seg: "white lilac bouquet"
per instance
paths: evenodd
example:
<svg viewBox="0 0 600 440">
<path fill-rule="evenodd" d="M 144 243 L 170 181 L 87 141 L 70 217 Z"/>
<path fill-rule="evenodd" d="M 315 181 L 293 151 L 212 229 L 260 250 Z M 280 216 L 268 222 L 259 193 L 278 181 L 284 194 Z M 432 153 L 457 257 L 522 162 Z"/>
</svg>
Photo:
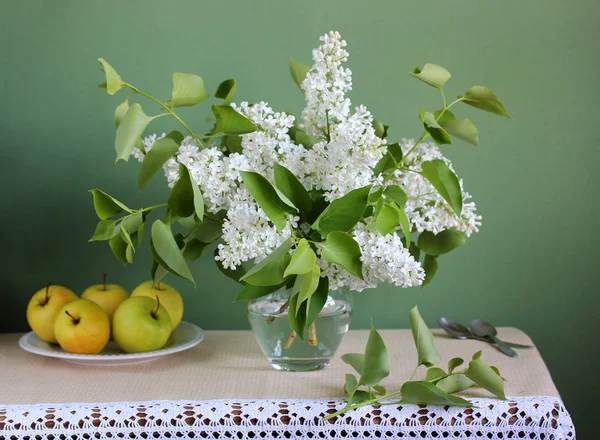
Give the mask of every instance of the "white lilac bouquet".
<svg viewBox="0 0 600 440">
<path fill-rule="evenodd" d="M 226 80 L 218 86 L 212 107 L 214 125 L 208 134 L 196 134 L 174 111 L 180 107 L 197 105 L 209 97 L 200 76 L 175 72 L 171 99 L 164 102 L 125 82 L 105 60 L 99 59 L 107 81 L 102 85 L 111 96 L 122 88 L 131 92 L 115 111 L 117 160 L 133 156 L 141 162 L 138 179 L 140 190 L 159 169 L 163 168 L 171 190 L 167 203 L 134 210 L 100 190 L 92 190 L 95 208 L 100 221 L 91 240 L 107 240 L 117 259 L 131 264 L 135 249 L 140 245 L 148 215 L 159 208 L 167 208 L 163 219 L 154 220 L 151 229 L 151 247 L 154 259 L 152 275 L 158 281 L 168 272 L 193 281 L 187 262 L 202 255 L 210 243 L 220 239 L 213 256 L 221 270 L 245 286 L 237 299 L 255 299 L 289 285 L 292 289 L 290 323 L 300 338 L 323 306 L 328 291 L 345 287 L 357 292 L 386 282 L 404 288 L 428 284 L 437 270 L 437 258 L 459 246 L 480 226 L 482 221 L 449 160 L 442 153 L 440 146 L 451 143 L 451 136 L 478 145 L 478 131 L 469 119 L 458 119 L 449 109 L 459 102 L 502 116 L 509 117 L 497 96 L 487 87 L 475 86 L 448 105 L 443 88 L 451 74 L 443 68 L 429 63 L 410 74 L 441 92 L 442 108 L 418 113 L 424 130 L 418 140 L 388 141 L 388 126 L 375 119 L 363 104 L 353 108 L 347 94 L 352 88 L 352 72 L 344 66 L 348 56 L 345 43 L 336 31 L 321 36 L 321 45 L 312 52 L 312 68 L 290 60 L 290 72 L 305 96 L 306 105 L 299 119 L 289 113 L 275 111 L 265 102 L 235 104 L 236 80 Z M 185 128 L 186 136 L 178 132 L 143 137 L 149 122 L 163 116 L 172 116 Z M 129 104 L 129 96 L 144 96 L 159 105 L 162 112 L 154 116 L 146 115 L 139 104 Z"/>
</svg>

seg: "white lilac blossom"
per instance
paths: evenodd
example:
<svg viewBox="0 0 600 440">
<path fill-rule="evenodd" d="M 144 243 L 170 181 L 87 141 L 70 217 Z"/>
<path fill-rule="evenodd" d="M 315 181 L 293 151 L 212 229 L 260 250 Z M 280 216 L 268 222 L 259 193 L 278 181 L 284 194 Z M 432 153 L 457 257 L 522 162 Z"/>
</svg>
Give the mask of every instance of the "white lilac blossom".
<svg viewBox="0 0 600 440">
<path fill-rule="evenodd" d="M 395 172 L 394 177 L 389 183 L 399 185 L 407 194 L 408 200 L 404 209 L 411 224 L 417 232 L 430 231 L 436 234 L 447 229 L 454 228 L 465 233 L 467 238 L 481 226 L 481 216 L 476 214 L 474 203 L 469 201 L 471 197 L 468 193 L 464 192 L 462 179 L 459 179 L 463 197 L 463 206 L 460 218 L 451 208 L 429 181 L 419 174 L 422 162 L 437 159 L 443 160 L 450 169 L 454 172 L 451 162 L 443 156 L 438 147 L 433 142 L 425 142 L 418 145 L 403 161 L 403 166 L 406 170 Z M 402 139 L 401 146 L 404 154 L 408 153 L 414 145 L 414 140 Z"/>
<path fill-rule="evenodd" d="M 273 167 L 276 162 L 288 168 L 308 190 L 322 190 L 327 201 L 332 201 L 355 189 L 369 185 L 399 185 L 407 194 L 408 200 L 404 209 L 414 231 L 438 233 L 453 227 L 468 235 L 477 231 L 481 223 L 469 194 L 463 191 L 463 210 L 460 218 L 425 178 L 418 174 L 424 161 L 440 158 L 452 169 L 450 162 L 433 143 L 423 142 L 407 155 L 415 143 L 411 140 L 402 140 L 401 147 L 406 156 L 401 167 L 385 183 L 382 175 L 374 175 L 372 170 L 386 151 L 386 142 L 375 134 L 372 114 L 363 106 L 359 106 L 352 112 L 346 93 L 352 89 L 352 73 L 342 65 L 347 59 L 346 44 L 336 31 L 321 37 L 322 45 L 313 50 L 313 65 L 301 86 L 305 94 L 306 103 L 300 127 L 317 140 L 311 149 L 295 143 L 289 133 L 296 122 L 295 117 L 284 112 L 275 112 L 266 102 L 231 104 L 233 108 L 256 125 L 257 131 L 241 136 L 242 152 L 226 155 L 218 146 L 210 145 L 203 149 L 190 137 L 185 138 L 176 155 L 164 165 L 165 173 L 170 187 L 178 180 L 179 163 L 185 165 L 201 189 L 207 212 L 214 214 L 225 209 L 221 243 L 216 258 L 226 268 L 232 269 L 249 260 L 260 261 L 289 238 L 296 240 L 299 217 L 289 215 L 286 227 L 279 232 L 243 185 L 240 171 L 251 171 L 261 174 L 273 183 Z M 373 216 L 361 221 L 349 232 L 361 248 L 364 280 L 359 279 L 336 265 L 317 259 L 323 275 L 329 277 L 331 290 L 344 286 L 358 292 L 387 282 L 403 288 L 422 284 L 425 276 L 424 270 L 404 246 L 399 235 L 394 233 L 382 236 L 377 230 Z M 163 136 L 149 136 L 143 140 L 145 150 L 149 151 L 156 140 Z M 143 153 L 135 148 L 133 155 L 142 161 Z"/>
<path fill-rule="evenodd" d="M 374 217 L 369 217 L 363 222 L 359 222 L 355 227 L 352 234 L 361 249 L 361 258 L 363 265 L 363 280 L 352 275 L 335 264 L 319 261 L 320 266 L 323 274 L 329 277 L 331 290 L 344 286 L 356 291 L 361 291 L 367 288 L 375 287 L 380 283 L 390 283 L 400 287 L 409 287 L 421 285 L 425 276 L 424 270 L 404 246 L 400 237 L 396 234 L 390 234 L 383 236 L 376 230 Z"/>
</svg>

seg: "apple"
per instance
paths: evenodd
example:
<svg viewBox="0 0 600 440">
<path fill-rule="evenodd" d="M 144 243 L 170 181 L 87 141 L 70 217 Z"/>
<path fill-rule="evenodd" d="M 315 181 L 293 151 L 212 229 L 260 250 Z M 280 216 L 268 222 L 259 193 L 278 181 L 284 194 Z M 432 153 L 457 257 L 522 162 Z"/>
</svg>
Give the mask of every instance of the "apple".
<svg viewBox="0 0 600 440">
<path fill-rule="evenodd" d="M 78 354 L 97 354 L 105 347 L 109 340 L 110 334 L 110 322 L 106 313 L 98 304 L 86 299 L 79 299 L 63 306 L 60 310 L 54 322 L 54 333 L 59 344 L 65 351 Z"/>
<path fill-rule="evenodd" d="M 144 296 L 154 298 L 158 297 L 160 299 L 160 303 L 166 308 L 171 320 L 171 329 L 173 330 L 178 326 L 182 319 L 184 306 L 182 298 L 179 292 L 171 286 L 165 283 L 160 282 L 154 285 L 153 281 L 147 281 L 136 287 L 131 294 L 131 297 Z"/>
<path fill-rule="evenodd" d="M 104 274 L 104 283 L 90 286 L 82 293 L 81 298 L 87 299 L 99 305 L 106 313 L 111 323 L 115 311 L 122 302 L 129 297 L 129 293 L 121 286 L 114 284 L 106 284 L 106 274 Z"/>
<path fill-rule="evenodd" d="M 125 300 L 117 309 L 113 317 L 112 326 L 113 339 L 126 353 L 135 353 L 151 351 L 162 348 L 168 340 L 171 333 L 171 320 L 167 310 L 161 303 L 160 297 L 152 298 L 144 296 L 136 296 Z"/>
<path fill-rule="evenodd" d="M 77 300 L 77 295 L 69 289 L 62 286 L 48 284 L 46 288 L 41 289 L 33 295 L 28 305 L 26 313 L 28 324 L 37 336 L 41 339 L 49 343 L 56 343 L 57 340 L 54 334 L 54 322 L 59 311 L 64 305 L 73 301 Z"/>
</svg>

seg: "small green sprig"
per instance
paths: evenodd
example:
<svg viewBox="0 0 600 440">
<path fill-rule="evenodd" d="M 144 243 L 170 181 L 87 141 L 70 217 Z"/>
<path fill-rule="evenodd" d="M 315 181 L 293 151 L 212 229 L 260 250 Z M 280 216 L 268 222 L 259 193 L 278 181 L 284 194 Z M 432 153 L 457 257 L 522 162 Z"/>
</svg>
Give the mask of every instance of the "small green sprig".
<svg viewBox="0 0 600 440">
<path fill-rule="evenodd" d="M 506 399 L 504 388 L 504 380 L 497 368 L 487 365 L 481 358 L 481 351 L 475 352 L 467 368 L 457 370 L 465 361 L 461 358 L 453 358 L 448 362 L 447 371 L 435 366 L 442 360 L 434 345 L 433 336 L 415 306 L 409 313 L 412 332 L 418 355 L 417 365 L 409 380 L 402 385 L 400 389 L 390 392 L 381 384 L 382 380 L 389 376 L 390 371 L 387 350 L 383 340 L 377 331 L 372 325 L 364 354 L 344 354 L 341 359 L 356 371 L 358 378 L 353 374 L 345 374 L 344 392 L 348 395 L 347 405 L 341 410 L 328 414 L 324 419 L 330 419 L 357 408 L 369 405 L 406 404 L 453 406 L 469 407 L 474 405 L 467 400 L 452 394 L 466 389 L 476 384 L 490 392 L 500 399 Z M 425 379 L 417 381 L 413 379 L 420 366 L 428 367 Z M 389 400 L 400 395 L 400 400 Z"/>
</svg>

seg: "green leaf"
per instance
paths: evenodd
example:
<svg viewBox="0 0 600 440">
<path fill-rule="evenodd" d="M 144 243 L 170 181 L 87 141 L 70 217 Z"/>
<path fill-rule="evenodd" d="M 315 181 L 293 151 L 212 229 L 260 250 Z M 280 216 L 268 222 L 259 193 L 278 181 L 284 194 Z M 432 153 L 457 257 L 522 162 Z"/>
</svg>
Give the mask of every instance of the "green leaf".
<svg viewBox="0 0 600 440">
<path fill-rule="evenodd" d="M 145 114 L 142 108 L 139 104 L 136 103 L 131 105 L 121 120 L 116 132 L 115 147 L 117 155 L 117 161 L 121 159 L 127 161 L 138 140 L 142 135 L 147 126 L 154 118 Z"/>
<path fill-rule="evenodd" d="M 306 213 L 310 212 L 312 205 L 312 200 L 308 192 L 292 172 L 285 167 L 277 163 L 274 163 L 274 177 L 276 188 L 288 198 L 297 208 Z"/>
<path fill-rule="evenodd" d="M 216 119 L 214 131 L 215 135 L 221 133 L 229 135 L 238 135 L 250 133 L 256 131 L 257 129 L 256 125 L 244 116 L 228 105 L 218 106 L 213 104 L 212 109 Z"/>
<path fill-rule="evenodd" d="M 319 277 L 319 283 L 316 290 L 313 295 L 310 296 L 307 303 L 307 312 L 306 325 L 309 326 L 314 322 L 319 314 L 323 308 L 327 300 L 329 292 L 329 281 L 328 277 Z"/>
<path fill-rule="evenodd" d="M 472 359 L 473 360 L 480 359 L 482 354 L 482 350 L 481 350 L 477 351 L 477 352 L 473 354 Z"/>
<path fill-rule="evenodd" d="M 289 68 L 292 78 L 295 83 L 300 89 L 302 91 L 301 85 L 310 70 L 310 67 L 304 64 L 299 63 L 290 57 L 289 62 Z"/>
<path fill-rule="evenodd" d="M 464 362 L 464 360 L 463 359 L 459 357 L 454 357 L 456 358 L 452 358 L 448 363 L 448 372 L 451 373 L 458 367 L 462 365 Z"/>
<path fill-rule="evenodd" d="M 99 58 L 98 61 L 100 62 L 105 75 L 106 81 L 106 85 L 105 85 L 108 95 L 114 95 L 118 91 L 125 86 L 125 84 L 119 75 L 111 65 L 102 58 Z"/>
<path fill-rule="evenodd" d="M 120 227 L 120 233 L 121 237 L 126 244 L 133 249 L 134 245 L 131 239 L 131 237 L 129 233 L 125 228 L 123 222 L 121 222 Z"/>
<path fill-rule="evenodd" d="M 359 385 L 372 386 L 379 384 L 379 382 L 389 375 L 389 361 L 386 347 L 381 337 L 375 328 L 372 325 L 371 328 L 364 355 L 364 359 Z"/>
<path fill-rule="evenodd" d="M 128 102 L 129 96 L 127 96 L 123 102 L 116 107 L 114 115 L 115 124 L 116 128 L 118 128 L 120 124 L 121 119 L 124 117 L 127 112 L 129 108 L 129 104 Z"/>
<path fill-rule="evenodd" d="M 302 238 L 299 242 L 289 264 L 284 273 L 284 278 L 292 274 L 304 274 L 312 270 L 316 262 L 316 255 L 306 239 Z"/>
<path fill-rule="evenodd" d="M 245 275 L 240 278 L 240 281 L 244 281 L 250 284 L 260 286 L 271 286 L 283 283 L 285 279 L 284 274 L 285 270 L 289 263 L 291 258 L 289 254 L 291 247 L 291 239 L 288 238 L 286 241 L 265 258 L 251 268 Z"/>
<path fill-rule="evenodd" d="M 414 259 L 418 261 L 420 257 L 420 248 L 413 242 L 411 242 L 409 249 L 409 253 L 412 255 Z"/>
<path fill-rule="evenodd" d="M 219 222 L 206 218 L 205 218 L 201 224 L 195 228 L 192 234 L 195 238 L 205 243 L 210 243 L 214 241 L 220 237 L 222 233 L 222 224 Z"/>
<path fill-rule="evenodd" d="M 230 152 L 232 153 L 236 153 L 241 154 L 243 151 L 242 144 L 242 140 L 241 136 L 237 135 L 226 135 L 224 141 L 225 145 Z"/>
<path fill-rule="evenodd" d="M 279 231 L 286 227 L 288 219 L 288 212 L 294 211 L 285 202 L 281 200 L 275 189 L 267 179 L 258 173 L 246 171 L 240 171 L 244 183 L 249 192 L 260 206 Z"/>
<path fill-rule="evenodd" d="M 198 104 L 209 97 L 209 96 L 204 87 L 204 80 L 198 75 L 176 72 L 172 76 L 173 80 L 172 97 L 166 104 L 175 107 L 194 106 Z"/>
<path fill-rule="evenodd" d="M 401 388 L 402 403 L 418 404 L 423 405 L 430 405 L 447 406 L 445 405 L 464 407 L 469 407 L 473 406 L 470 402 L 459 397 L 453 396 L 445 392 L 435 385 L 429 382 L 423 381 L 411 381 L 403 384 Z"/>
<path fill-rule="evenodd" d="M 151 149 L 147 152 L 139 169 L 138 176 L 138 188 L 142 190 L 159 169 L 160 170 L 167 161 L 170 158 L 178 152 L 183 136 L 180 132 L 174 131 L 163 138 L 156 140 Z"/>
<path fill-rule="evenodd" d="M 194 261 L 201 257 L 205 253 L 207 244 L 200 241 L 194 238 L 187 242 L 183 250 L 183 255 L 186 260 L 190 261 Z"/>
<path fill-rule="evenodd" d="M 468 378 L 487 390 L 500 399 L 506 400 L 504 388 L 504 382 L 501 376 L 498 375 L 493 369 L 480 359 L 473 359 L 469 364 L 469 366 L 465 374 Z"/>
<path fill-rule="evenodd" d="M 409 315 L 412 332 L 418 355 L 418 366 L 423 365 L 430 367 L 440 362 L 441 358 L 436 348 L 435 348 L 433 336 L 430 330 L 422 318 L 416 305 L 409 313 Z"/>
<path fill-rule="evenodd" d="M 443 369 L 436 367 L 432 367 L 427 370 L 426 378 L 425 380 L 429 382 L 434 382 L 448 375 L 446 373 Z"/>
<path fill-rule="evenodd" d="M 375 385 L 373 388 L 377 393 L 381 395 L 385 395 L 386 393 L 386 388 L 380 385 Z"/>
<path fill-rule="evenodd" d="M 359 245 L 350 235 L 344 232 L 334 231 L 328 234 L 325 241 L 314 243 L 322 249 L 321 258 L 325 261 L 337 264 L 358 278 L 363 279 L 362 269 L 361 252 Z"/>
<path fill-rule="evenodd" d="M 364 362 L 364 354 L 351 353 L 349 354 L 345 354 L 341 356 L 342 361 L 354 368 L 356 372 L 360 375 L 362 374 Z"/>
<path fill-rule="evenodd" d="M 224 100 L 223 104 L 228 105 L 232 102 L 235 97 L 236 92 L 236 88 L 237 88 L 235 79 L 228 79 L 220 83 L 215 94 L 215 97 Z"/>
<path fill-rule="evenodd" d="M 506 382 L 507 381 L 501 374 L 498 368 L 494 366 L 490 366 L 490 367 L 496 374 L 502 378 L 502 380 Z"/>
<path fill-rule="evenodd" d="M 145 222 L 142 222 L 136 232 L 132 233 L 131 236 L 135 247 L 140 247 L 142 243 L 145 229 Z"/>
<path fill-rule="evenodd" d="M 172 190 L 168 199 L 168 204 L 173 213 L 179 217 L 188 217 L 195 214 L 198 219 L 202 220 L 204 216 L 204 202 L 199 188 L 197 184 L 193 179 L 185 165 L 179 164 L 179 177 Z"/>
<path fill-rule="evenodd" d="M 297 307 L 294 313 L 298 313 L 300 305 L 310 298 L 315 292 L 319 284 L 320 277 L 321 273 L 320 267 L 315 264 L 310 272 L 300 276 L 302 280 L 298 294 Z"/>
<path fill-rule="evenodd" d="M 297 130 L 294 137 L 295 142 L 297 145 L 301 145 L 306 149 L 311 149 L 314 145 L 315 144 L 319 142 L 319 140 L 315 137 L 308 134 L 300 130 Z"/>
<path fill-rule="evenodd" d="M 418 67 L 415 68 L 413 72 L 409 72 L 412 76 L 438 89 L 442 89 L 446 82 L 451 78 L 451 74 L 444 68 L 438 65 L 427 63 L 429 64 L 425 64 L 422 70 Z"/>
<path fill-rule="evenodd" d="M 109 245 L 115 257 L 120 261 L 125 264 L 127 263 L 127 258 L 126 254 L 128 245 L 123 240 L 119 234 L 118 234 L 109 240 Z"/>
<path fill-rule="evenodd" d="M 367 392 L 362 390 L 356 390 L 352 397 L 349 401 L 349 404 L 352 405 L 367 401 L 371 399 L 371 395 Z"/>
<path fill-rule="evenodd" d="M 132 263 L 133 261 L 133 255 L 134 249 L 132 245 L 133 244 L 127 244 L 126 249 L 126 259 L 128 263 Z"/>
<path fill-rule="evenodd" d="M 453 393 L 460 392 L 473 386 L 475 383 L 462 374 L 447 377 L 443 379 L 436 383 L 436 386 L 443 391 L 450 394 Z"/>
<path fill-rule="evenodd" d="M 97 225 L 94 233 L 90 239 L 89 238 L 88 242 L 109 240 L 115 236 L 115 220 L 104 219 L 106 220 L 100 220 Z"/>
<path fill-rule="evenodd" d="M 183 278 L 190 280 L 195 284 L 191 273 L 184 257 L 178 246 L 169 226 L 165 224 L 160 220 L 156 220 L 153 224 L 151 230 L 151 246 L 154 256 L 158 263 L 170 272 Z"/>
<path fill-rule="evenodd" d="M 423 264 L 422 266 L 425 272 L 425 277 L 423 282 L 421 286 L 423 287 L 429 284 L 433 279 L 438 269 L 438 265 L 437 258 L 426 253 Z"/>
<path fill-rule="evenodd" d="M 436 120 L 434 115 L 432 113 L 421 110 L 419 115 L 422 122 L 426 131 L 430 134 L 432 138 L 437 145 L 451 144 L 451 139 L 447 132 L 442 128 Z"/>
<path fill-rule="evenodd" d="M 466 238 L 465 234 L 453 228 L 442 231 L 436 235 L 429 231 L 425 231 L 419 236 L 418 243 L 419 248 L 428 255 L 435 257 L 449 252 L 466 243 Z"/>
<path fill-rule="evenodd" d="M 487 87 L 481 86 L 474 86 L 467 91 L 464 96 L 458 98 L 464 103 L 473 107 L 498 115 L 510 118 L 499 98 L 495 95 L 493 91 Z"/>
<path fill-rule="evenodd" d="M 387 146 L 387 150 L 386 152 L 376 165 L 373 172 L 377 175 L 390 169 L 394 168 L 401 162 L 403 155 L 401 147 L 398 143 L 394 143 Z"/>
<path fill-rule="evenodd" d="M 468 119 L 462 120 L 454 120 L 447 123 L 443 125 L 444 130 L 451 135 L 474 145 L 479 145 L 479 134 L 478 130 L 474 124 Z"/>
<path fill-rule="evenodd" d="M 368 197 L 368 202 L 369 204 L 374 203 L 376 203 L 381 197 L 383 193 L 383 187 L 379 186 L 375 188 L 372 187 Z"/>
<path fill-rule="evenodd" d="M 146 214 L 144 213 L 138 213 L 136 214 L 132 214 L 124 218 L 121 224 L 124 229 L 125 229 L 127 233 L 132 234 L 136 232 L 142 225 L 144 221 Z"/>
<path fill-rule="evenodd" d="M 441 109 L 433 112 L 435 118 L 439 125 L 443 126 L 448 123 L 457 120 L 455 116 L 450 110 L 446 109 L 446 110 Z"/>
<path fill-rule="evenodd" d="M 363 212 L 367 204 L 371 187 L 370 185 L 351 191 L 342 197 L 335 200 L 322 212 L 313 224 L 312 228 L 318 230 L 324 237 L 333 231 L 337 231 L 346 232 L 353 228 L 360 219 Z"/>
<path fill-rule="evenodd" d="M 169 272 L 155 260 L 153 260 L 153 263 L 151 269 L 151 280 L 152 278 L 154 284 L 156 284 L 162 280 Z"/>
<path fill-rule="evenodd" d="M 396 228 L 399 224 L 400 220 L 397 210 L 388 204 L 384 204 L 381 209 L 378 213 L 376 217 L 376 227 L 380 234 L 384 236 L 394 232 Z"/>
<path fill-rule="evenodd" d="M 106 193 L 98 189 L 94 189 L 89 191 L 92 193 L 95 211 L 100 220 L 104 220 L 109 218 L 123 211 L 132 212 L 126 205 L 115 199 Z"/>
<path fill-rule="evenodd" d="M 389 205 L 396 210 L 400 226 L 401 226 L 403 233 L 405 237 L 405 247 L 410 247 L 411 241 L 411 234 L 410 223 L 404 211 L 394 202 Z"/>
<path fill-rule="evenodd" d="M 306 302 L 301 303 L 299 308 L 297 304 L 298 300 L 298 294 L 294 294 L 290 299 L 288 316 L 288 320 L 292 329 L 297 335 L 302 340 L 304 340 L 304 333 L 306 326 L 306 310 L 307 306 Z M 297 313 L 293 313 L 294 309 L 299 311 Z"/>
<path fill-rule="evenodd" d="M 406 194 L 399 186 L 395 185 L 391 185 L 386 187 L 383 194 L 388 199 L 395 202 L 400 208 L 404 207 L 408 199 Z"/>
<path fill-rule="evenodd" d="M 250 300 L 262 297 L 281 289 L 282 285 L 268 286 L 258 286 L 246 285 L 238 295 L 234 301 Z"/>
<path fill-rule="evenodd" d="M 374 130 L 376 136 L 380 138 L 383 138 L 385 131 L 384 125 L 380 120 L 374 119 L 372 122 L 372 126 Z"/>
<path fill-rule="evenodd" d="M 356 377 L 352 374 L 345 374 L 345 380 L 344 391 L 351 399 L 357 389 L 358 385 L 358 381 Z"/>
<path fill-rule="evenodd" d="M 463 199 L 462 192 L 459 181 L 455 174 L 450 170 L 443 160 L 439 159 L 435 159 L 431 161 L 426 161 L 422 163 L 422 169 L 421 174 L 428 180 L 451 207 L 457 215 L 461 216 Z"/>
</svg>

